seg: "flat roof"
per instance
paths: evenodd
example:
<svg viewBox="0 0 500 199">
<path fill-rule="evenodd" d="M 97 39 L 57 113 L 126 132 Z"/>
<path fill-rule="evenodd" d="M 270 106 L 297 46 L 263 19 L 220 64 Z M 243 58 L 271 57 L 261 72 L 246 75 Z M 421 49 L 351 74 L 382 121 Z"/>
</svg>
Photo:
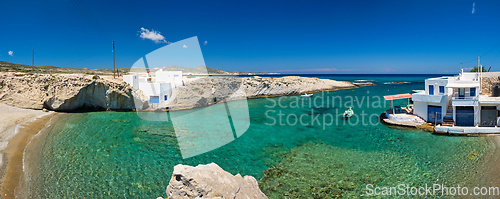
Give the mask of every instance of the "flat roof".
<svg viewBox="0 0 500 199">
<path fill-rule="evenodd" d="M 406 94 L 402 94 L 390 95 L 384 96 L 384 99 L 387 100 L 403 99 L 410 98 L 412 97 L 412 95 L 408 93 L 404 93 Z"/>
<path fill-rule="evenodd" d="M 445 86 L 447 87 L 450 88 L 468 88 L 479 87 L 479 82 L 464 82 L 456 81 L 458 82 L 449 83 Z"/>
<path fill-rule="evenodd" d="M 455 79 L 458 77 L 456 76 L 442 76 L 440 77 L 435 77 L 426 79 L 429 80 L 442 80 L 451 79 Z"/>
<path fill-rule="evenodd" d="M 500 97 L 494 97 L 487 95 L 479 95 L 479 102 L 483 104 L 500 104 Z"/>
</svg>

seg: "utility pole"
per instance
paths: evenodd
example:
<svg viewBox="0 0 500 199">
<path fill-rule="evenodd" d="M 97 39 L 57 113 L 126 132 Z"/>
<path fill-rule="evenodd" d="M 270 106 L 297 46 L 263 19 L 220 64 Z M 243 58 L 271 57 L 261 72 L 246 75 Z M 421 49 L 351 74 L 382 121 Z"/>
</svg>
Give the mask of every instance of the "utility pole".
<svg viewBox="0 0 500 199">
<path fill-rule="evenodd" d="M 116 78 L 115 75 L 116 70 L 115 69 L 115 51 L 114 40 L 112 41 L 113 47 L 113 77 Z"/>
<path fill-rule="evenodd" d="M 479 74 L 479 78 L 478 76 L 480 86 L 479 89 L 479 94 L 481 94 L 482 90 L 482 65 L 480 65 L 480 56 L 478 56 L 478 64 L 477 66 Z"/>
<path fill-rule="evenodd" d="M 32 59 L 32 63 L 33 71 L 35 70 L 34 65 L 34 52 L 35 52 L 33 47 Z"/>
</svg>

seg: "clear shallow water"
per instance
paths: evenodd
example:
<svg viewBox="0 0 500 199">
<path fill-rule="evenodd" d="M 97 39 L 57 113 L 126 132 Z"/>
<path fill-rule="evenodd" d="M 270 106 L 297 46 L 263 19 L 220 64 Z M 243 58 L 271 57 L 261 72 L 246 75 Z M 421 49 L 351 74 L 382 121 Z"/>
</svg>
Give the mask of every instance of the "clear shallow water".
<svg viewBox="0 0 500 199">
<path fill-rule="evenodd" d="M 480 137 L 459 137 L 437 136 L 415 129 L 389 127 L 383 124 L 370 125 L 369 122 L 376 123 L 377 119 L 369 116 L 381 114 L 387 107 L 374 106 L 375 96 L 404 93 L 423 88 L 423 79 L 439 75 L 398 76 L 392 75 L 322 76 L 317 77 L 348 81 L 368 80 L 378 85 L 316 94 L 310 101 L 321 97 L 325 99 L 340 95 L 344 101 L 315 100 L 324 107 L 304 106 L 296 108 L 271 107 L 277 98 L 248 100 L 251 123 L 247 132 L 232 142 L 215 150 L 187 159 L 182 159 L 173 125 L 167 122 L 142 121 L 135 112 L 98 112 L 69 114 L 51 126 L 45 134 L 36 138 L 44 142 L 36 142 L 28 147 L 27 158 L 28 193 L 33 197 L 48 198 L 98 198 L 109 197 L 152 198 L 164 196 L 174 166 L 178 164 L 196 165 L 214 162 L 232 174 L 252 175 L 258 179 L 262 190 L 271 198 L 290 197 L 314 197 L 359 196 L 365 193 L 364 187 L 368 183 L 384 186 L 395 186 L 401 183 L 415 185 L 438 183 L 473 183 L 473 175 L 470 171 L 478 168 L 488 147 L 487 139 Z M 277 113 L 282 113 L 286 116 L 292 115 L 309 117 L 329 115 L 333 117 L 333 124 L 327 126 L 324 122 L 304 125 L 267 125 L 278 118 Z M 357 115 L 364 113 L 368 116 L 364 118 L 366 125 L 361 124 L 363 118 L 352 118 L 348 121 L 342 120 L 341 115 L 346 108 L 347 95 L 355 99 L 354 110 Z M 290 105 L 297 100 L 297 96 L 288 96 L 281 99 L 282 104 Z M 386 85 L 385 82 L 409 82 L 404 84 Z M 368 104 L 367 97 L 372 98 Z M 407 103 L 401 99 L 401 104 Z"/>
</svg>

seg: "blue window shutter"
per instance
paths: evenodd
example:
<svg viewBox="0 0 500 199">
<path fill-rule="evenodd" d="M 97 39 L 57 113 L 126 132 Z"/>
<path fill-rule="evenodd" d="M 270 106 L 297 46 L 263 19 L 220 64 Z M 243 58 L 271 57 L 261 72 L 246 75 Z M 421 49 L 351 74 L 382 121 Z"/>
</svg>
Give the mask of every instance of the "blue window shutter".
<svg viewBox="0 0 500 199">
<path fill-rule="evenodd" d="M 470 96 L 476 96 L 476 88 L 470 88 Z"/>
<path fill-rule="evenodd" d="M 445 93 L 445 89 L 444 86 L 439 86 L 439 92 L 441 93 Z"/>
<path fill-rule="evenodd" d="M 434 95 L 434 86 L 433 85 L 429 85 L 429 95 Z"/>
</svg>

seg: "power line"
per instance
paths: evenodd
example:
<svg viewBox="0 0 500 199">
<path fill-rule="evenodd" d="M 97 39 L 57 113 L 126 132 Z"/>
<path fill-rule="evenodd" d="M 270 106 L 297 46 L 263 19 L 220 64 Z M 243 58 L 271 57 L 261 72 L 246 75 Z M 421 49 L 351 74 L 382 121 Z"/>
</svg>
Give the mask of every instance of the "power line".
<svg viewBox="0 0 500 199">
<path fill-rule="evenodd" d="M 479 56 L 482 57 L 488 54 L 493 51 L 493 50 L 499 46 L 500 46 L 500 43 L 497 43 L 496 45 L 491 48 L 485 53 Z M 462 64 L 468 63 L 478 60 L 475 58 L 468 61 L 462 62 L 460 63 Z"/>
</svg>

